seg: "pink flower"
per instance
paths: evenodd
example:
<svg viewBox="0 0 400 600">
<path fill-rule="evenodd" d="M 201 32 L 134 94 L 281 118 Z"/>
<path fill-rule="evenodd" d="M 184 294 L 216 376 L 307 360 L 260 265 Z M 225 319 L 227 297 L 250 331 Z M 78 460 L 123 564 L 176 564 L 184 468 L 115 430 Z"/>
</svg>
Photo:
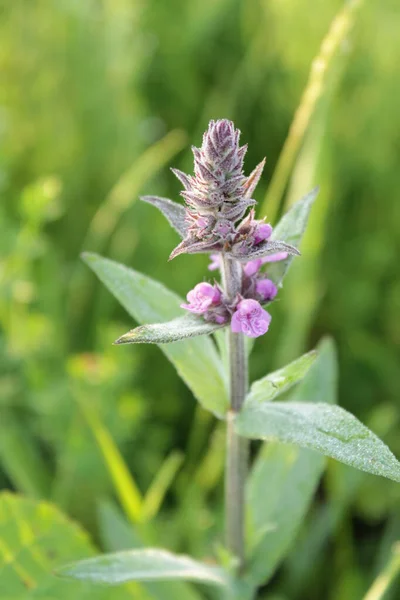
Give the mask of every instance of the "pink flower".
<svg viewBox="0 0 400 600">
<path fill-rule="evenodd" d="M 261 279 L 256 282 L 256 292 L 260 297 L 262 302 L 270 301 L 274 299 L 278 291 L 276 286 L 271 279 Z"/>
<path fill-rule="evenodd" d="M 260 258 L 249 261 L 245 264 L 243 268 L 244 268 L 244 272 L 246 276 L 250 277 L 256 273 L 262 265 L 264 261 Z"/>
<path fill-rule="evenodd" d="M 231 328 L 234 333 L 240 333 L 240 332 L 249 337 L 259 337 L 267 332 L 271 319 L 271 315 L 261 307 L 261 306 L 256 300 L 250 299 L 246 299 L 239 302 L 232 317 L 231 324 Z"/>
<path fill-rule="evenodd" d="M 219 304 L 221 300 L 221 293 L 217 287 L 204 282 L 196 285 L 194 289 L 187 294 L 187 298 L 188 304 L 181 304 L 181 307 L 195 314 L 202 314 L 208 311 L 210 308 Z"/>
<path fill-rule="evenodd" d="M 221 265 L 221 255 L 218 253 L 211 253 L 210 256 L 211 262 L 208 267 L 209 270 L 212 271 L 219 269 Z"/>
<path fill-rule="evenodd" d="M 260 268 L 263 264 L 272 262 L 276 262 L 284 260 L 288 257 L 288 252 L 279 252 L 274 254 L 260 258 L 255 259 L 248 262 L 244 265 L 244 271 L 245 275 L 249 277 L 255 274 Z"/>
<path fill-rule="evenodd" d="M 254 244 L 258 244 L 267 239 L 271 236 L 273 230 L 271 225 L 263 222 L 256 226 L 254 233 Z"/>
<path fill-rule="evenodd" d="M 283 260 L 285 260 L 288 256 L 288 252 L 279 252 L 274 254 L 267 256 L 262 259 L 263 263 L 277 262 Z"/>
</svg>

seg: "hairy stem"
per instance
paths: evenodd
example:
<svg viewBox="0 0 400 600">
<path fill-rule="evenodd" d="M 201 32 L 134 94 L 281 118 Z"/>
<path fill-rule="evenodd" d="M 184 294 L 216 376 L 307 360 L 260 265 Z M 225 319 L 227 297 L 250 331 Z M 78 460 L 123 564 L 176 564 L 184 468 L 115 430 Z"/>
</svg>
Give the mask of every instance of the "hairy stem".
<svg viewBox="0 0 400 600">
<path fill-rule="evenodd" d="M 229 330 L 227 336 L 230 378 L 230 409 L 227 416 L 227 435 L 226 458 L 225 487 L 225 526 L 226 544 L 231 553 L 236 556 L 239 562 L 239 570 L 243 570 L 245 557 L 245 541 L 244 536 L 245 514 L 245 484 L 247 471 L 248 453 L 248 440 L 237 434 L 234 429 L 234 422 L 235 414 L 241 410 L 247 390 L 248 384 L 247 355 L 245 349 L 243 333 L 237 334 Z M 238 262 L 223 256 L 222 273 L 224 292 L 229 301 L 233 301 L 240 288 L 241 280 L 241 267 Z"/>
</svg>

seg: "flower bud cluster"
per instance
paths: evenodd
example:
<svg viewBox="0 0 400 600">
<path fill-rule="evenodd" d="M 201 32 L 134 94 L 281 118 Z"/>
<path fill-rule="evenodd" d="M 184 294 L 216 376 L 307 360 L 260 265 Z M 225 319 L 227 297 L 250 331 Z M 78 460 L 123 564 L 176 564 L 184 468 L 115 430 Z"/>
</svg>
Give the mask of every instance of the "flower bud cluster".
<svg viewBox="0 0 400 600">
<path fill-rule="evenodd" d="M 185 188 L 182 194 L 186 202 L 185 223 L 186 235 L 181 243 L 171 254 L 171 258 L 183 253 L 210 252 L 211 256 L 210 270 L 215 271 L 221 267 L 224 255 L 241 265 L 237 285 L 238 292 L 234 298 L 228 297 L 218 283 L 199 283 L 187 295 L 187 302 L 181 305 L 184 309 L 201 316 L 206 320 L 219 324 L 230 324 L 232 331 L 251 337 L 257 337 L 267 332 L 272 316 L 261 306 L 274 300 L 278 290 L 274 282 L 261 272 L 261 267 L 266 263 L 287 259 L 288 253 L 278 250 L 288 250 L 291 254 L 298 251 L 283 242 L 269 241 L 273 231 L 271 225 L 255 218 L 255 200 L 251 197 L 261 175 L 264 163 L 260 163 L 247 178 L 243 171 L 243 161 L 248 146 L 239 146 L 240 133 L 229 120 L 210 121 L 208 129 L 204 135 L 201 148 L 193 148 L 194 160 L 194 175 L 190 176 L 178 170 L 173 171 Z"/>
<path fill-rule="evenodd" d="M 243 170 L 243 160 L 248 147 L 239 145 L 240 131 L 235 128 L 232 122 L 224 119 L 210 122 L 208 129 L 204 134 L 201 148 L 193 147 L 194 163 L 194 176 L 188 175 L 177 169 L 172 170 L 185 188 L 181 193 L 186 203 L 187 236 L 171 254 L 171 259 L 182 253 L 191 253 L 230 250 L 243 254 L 269 237 L 272 231 L 270 224 L 255 220 L 253 211 L 237 225 L 238 221 L 243 218 L 248 208 L 257 204 L 251 196 L 263 171 L 264 161 L 258 165 L 251 175 L 246 177 Z"/>
</svg>

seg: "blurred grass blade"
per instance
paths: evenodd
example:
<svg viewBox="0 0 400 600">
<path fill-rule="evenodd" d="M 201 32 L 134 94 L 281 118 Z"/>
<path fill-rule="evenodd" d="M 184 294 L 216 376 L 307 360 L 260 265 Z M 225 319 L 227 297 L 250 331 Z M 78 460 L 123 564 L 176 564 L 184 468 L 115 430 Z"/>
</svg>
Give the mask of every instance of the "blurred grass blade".
<svg viewBox="0 0 400 600">
<path fill-rule="evenodd" d="M 141 324 L 165 321 L 183 315 L 180 306 L 182 301 L 177 295 L 158 282 L 145 275 L 118 263 L 91 253 L 84 253 L 83 259 L 132 317 Z M 206 336 L 202 336 L 170 344 L 160 344 L 160 348 L 174 365 L 178 373 L 192 391 L 194 395 L 204 407 L 219 417 L 224 415 L 228 404 L 225 373 L 222 364 L 212 340 Z"/>
<path fill-rule="evenodd" d="M 117 494 L 128 518 L 134 523 L 139 522 L 141 518 L 142 510 L 142 497 L 138 487 L 109 431 L 101 421 L 97 414 L 83 402 L 78 403 L 92 433 L 96 440 L 100 449 L 114 485 Z"/>
<path fill-rule="evenodd" d="M 50 475 L 46 463 L 42 458 L 35 437 L 31 435 L 30 430 L 24 426 L 11 414 L 3 413 L 0 434 L 0 457 L 2 467 L 17 490 L 36 498 L 45 498 L 49 496 L 50 488 Z"/>
<path fill-rule="evenodd" d="M 110 237 L 121 216 L 136 200 L 144 184 L 159 170 L 164 166 L 185 146 L 187 139 L 185 132 L 178 130 L 173 130 L 143 153 L 125 173 L 121 176 L 95 214 L 90 224 L 85 241 L 83 245 L 84 249 L 98 250 L 102 247 L 102 243 Z"/>
<path fill-rule="evenodd" d="M 312 499 L 325 465 L 324 457 L 314 452 L 288 445 L 284 445 L 277 442 L 271 442 L 262 446 L 251 471 L 247 483 L 248 520 L 247 537 L 250 554 L 249 559 L 249 575 L 258 585 L 269 580 L 283 559 L 294 540 Z M 336 399 L 337 373 L 336 357 L 334 347 L 330 340 L 326 340 L 319 344 L 317 358 L 304 378 L 290 396 L 291 400 L 301 401 L 306 395 L 309 402 L 316 402 L 320 397 L 321 389 L 326 391 L 328 401 L 334 403 Z"/>
<path fill-rule="evenodd" d="M 184 580 L 225 587 L 229 584 L 227 576 L 222 569 L 206 565 L 184 555 L 176 555 L 164 550 L 152 548 L 128 551 L 104 555 L 67 565 L 57 571 L 58 575 L 78 580 L 111 585 L 117 585 L 132 581 Z"/>
<path fill-rule="evenodd" d="M 161 506 L 165 496 L 184 460 L 184 455 L 180 452 L 174 450 L 166 459 L 159 470 L 143 498 L 142 517 L 142 521 L 146 521 L 150 520 L 157 515 Z"/>
<path fill-rule="evenodd" d="M 325 90 L 328 77 L 336 55 L 339 49 L 352 27 L 354 22 L 356 11 L 361 5 L 363 0 L 351 0 L 346 3 L 333 20 L 327 34 L 323 40 L 318 53 L 312 63 L 307 84 L 295 114 L 276 166 L 264 201 L 261 208 L 260 214 L 267 214 L 270 221 L 274 221 L 279 210 L 281 200 L 284 193 L 298 152 L 319 101 Z"/>
<path fill-rule="evenodd" d="M 400 541 L 394 545 L 391 557 L 386 567 L 377 578 L 368 592 L 365 596 L 363 600 L 382 600 L 394 581 L 400 574 Z"/>
</svg>

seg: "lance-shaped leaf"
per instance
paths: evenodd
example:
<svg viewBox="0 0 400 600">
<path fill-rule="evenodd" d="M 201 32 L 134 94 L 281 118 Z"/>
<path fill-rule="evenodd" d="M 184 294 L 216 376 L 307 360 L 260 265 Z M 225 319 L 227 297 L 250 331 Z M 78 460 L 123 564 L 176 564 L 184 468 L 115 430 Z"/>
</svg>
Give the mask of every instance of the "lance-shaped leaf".
<svg viewBox="0 0 400 600">
<path fill-rule="evenodd" d="M 292 206 L 289 210 L 281 219 L 273 231 L 269 241 L 273 241 L 284 240 L 288 243 L 299 247 L 306 228 L 311 208 L 320 188 L 316 187 L 310 192 Z M 281 283 L 293 259 L 293 254 L 289 254 L 286 260 L 275 263 L 268 267 L 268 276 L 278 285 Z"/>
<path fill-rule="evenodd" d="M 154 206 L 160 210 L 172 226 L 183 239 L 186 235 L 187 229 L 185 218 L 186 211 L 182 205 L 167 198 L 155 196 L 141 196 L 141 200 Z"/>
<path fill-rule="evenodd" d="M 213 333 L 225 325 L 208 322 L 201 318 L 194 315 L 187 314 L 164 323 L 149 324 L 140 326 L 130 331 L 116 340 L 115 344 L 140 343 L 154 343 L 158 344 L 174 342 L 201 335 L 207 335 Z"/>
<path fill-rule="evenodd" d="M 244 253 L 242 249 L 233 247 L 232 251 L 227 254 L 241 262 L 245 262 L 283 252 L 286 252 L 289 256 L 301 255 L 298 249 L 291 245 L 281 241 L 273 241 L 267 240 L 250 249 Z"/>
<path fill-rule="evenodd" d="M 182 315 L 180 305 L 182 301 L 178 296 L 159 283 L 144 275 L 115 262 L 91 253 L 84 253 L 83 258 L 88 265 L 134 319 L 142 324 L 166 321 Z M 225 412 L 228 405 L 226 379 L 222 364 L 212 341 L 206 335 L 173 344 L 161 345 L 162 350 L 174 365 L 178 373 L 192 391 L 195 396 L 204 407 L 218 416 L 222 416 Z"/>
<path fill-rule="evenodd" d="M 222 250 L 222 245 L 220 241 L 216 238 L 209 240 L 200 240 L 200 241 L 196 238 L 192 238 L 188 237 L 181 242 L 171 253 L 169 257 L 169 260 L 175 259 L 178 255 L 186 253 L 188 254 L 209 253 L 218 251 Z"/>
<path fill-rule="evenodd" d="M 266 402 L 285 392 L 305 377 L 316 359 L 318 354 L 315 350 L 305 354 L 291 363 L 280 369 L 253 383 L 249 393 L 246 398 L 246 404 L 255 403 Z"/>
<path fill-rule="evenodd" d="M 244 183 L 245 195 L 244 193 L 245 198 L 251 198 L 254 191 L 258 183 L 262 173 L 265 163 L 266 159 L 264 158 L 255 168 L 252 172 L 247 178 L 245 184 Z"/>
<path fill-rule="evenodd" d="M 322 403 L 317 404 L 301 402 L 268 402 L 266 403 L 251 403 L 245 406 L 236 421 L 236 428 L 239 434 L 252 439 L 278 440 L 287 443 L 291 443 L 314 450 L 361 470 L 400 482 L 400 464 L 386 445 L 373 433 L 351 414 L 342 408 Z"/>
<path fill-rule="evenodd" d="M 108 554 L 66 565 L 57 571 L 58 575 L 80 580 L 111 585 L 115 585 L 135 581 L 178 580 L 184 580 L 220 586 L 228 588 L 229 582 L 227 574 L 220 568 L 209 566 L 184 555 L 176 555 L 167 551 L 158 549 L 146 549 L 142 550 L 132 550 Z"/>
</svg>

